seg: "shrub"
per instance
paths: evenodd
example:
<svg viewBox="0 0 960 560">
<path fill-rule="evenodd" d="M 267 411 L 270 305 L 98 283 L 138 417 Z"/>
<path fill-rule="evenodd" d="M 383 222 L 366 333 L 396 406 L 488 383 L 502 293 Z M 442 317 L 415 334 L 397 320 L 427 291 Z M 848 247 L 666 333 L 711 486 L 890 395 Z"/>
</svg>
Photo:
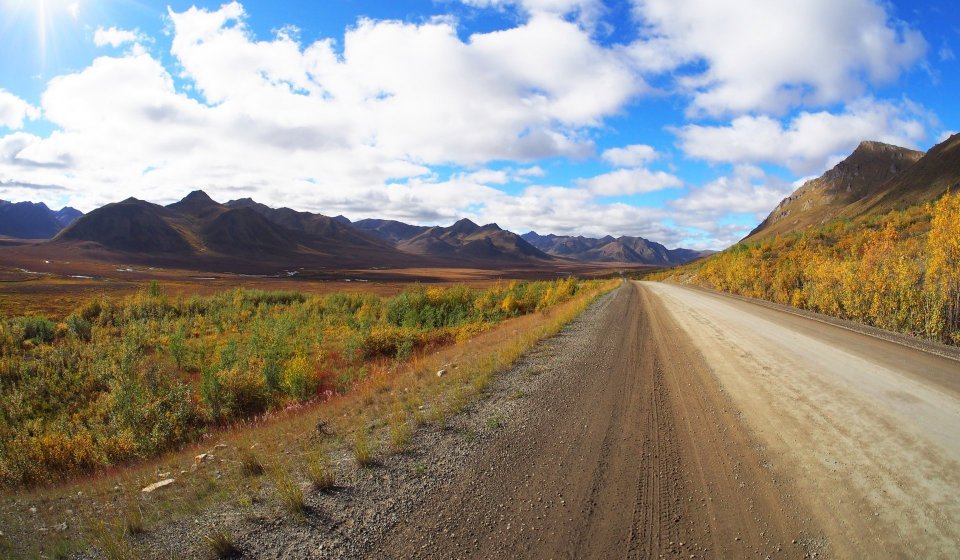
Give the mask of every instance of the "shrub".
<svg viewBox="0 0 960 560">
<path fill-rule="evenodd" d="M 37 316 L 25 316 L 20 319 L 20 325 L 23 330 L 23 338 L 31 340 L 36 344 L 54 341 L 55 323 L 46 318 Z"/>
</svg>

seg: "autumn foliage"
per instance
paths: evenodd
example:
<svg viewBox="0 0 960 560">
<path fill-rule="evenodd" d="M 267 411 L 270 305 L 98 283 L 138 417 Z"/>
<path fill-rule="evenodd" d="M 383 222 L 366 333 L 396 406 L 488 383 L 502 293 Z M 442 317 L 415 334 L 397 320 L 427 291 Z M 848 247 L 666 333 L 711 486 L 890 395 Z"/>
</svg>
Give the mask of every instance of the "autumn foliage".
<svg viewBox="0 0 960 560">
<path fill-rule="evenodd" d="M 507 318 L 546 309 L 571 299 L 586 283 L 571 278 L 549 282 L 510 282 L 484 290 L 417 286 L 387 299 L 368 293 L 337 293 L 316 297 L 294 292 L 267 292 L 238 289 L 210 297 L 168 298 L 157 284 L 123 300 L 97 299 L 77 309 L 60 324 L 40 317 L 0 317 L 0 483 L 27 484 L 47 482 L 158 454 L 197 439 L 213 427 L 240 421 L 287 405 L 342 394 L 369 375 L 371 367 L 465 339 Z"/>
<path fill-rule="evenodd" d="M 661 275 L 683 278 L 715 289 L 776 302 L 952 344 L 960 344 L 960 194 L 947 193 L 936 202 L 855 221 L 837 221 L 821 227 L 779 236 L 748 244 L 739 244 L 701 263 Z"/>
</svg>

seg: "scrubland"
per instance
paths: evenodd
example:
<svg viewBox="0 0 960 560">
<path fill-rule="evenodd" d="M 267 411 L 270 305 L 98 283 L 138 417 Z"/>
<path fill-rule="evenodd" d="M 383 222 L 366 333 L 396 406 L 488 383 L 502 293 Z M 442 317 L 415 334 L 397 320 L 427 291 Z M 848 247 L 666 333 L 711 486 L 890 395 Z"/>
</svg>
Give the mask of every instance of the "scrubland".
<svg viewBox="0 0 960 560">
<path fill-rule="evenodd" d="M 153 457 L 239 423 L 254 422 L 282 410 L 338 399 L 378 372 L 392 371 L 437 349 L 465 341 L 507 319 L 550 309 L 596 287 L 594 282 L 567 279 L 548 282 L 506 282 L 487 289 L 414 287 L 390 298 L 368 293 L 315 295 L 238 289 L 207 297 L 167 297 L 161 284 L 153 283 L 139 293 L 120 299 L 91 299 L 58 323 L 39 316 L 6 317 L 0 320 L 0 481 L 9 486 L 42 485 Z"/>
</svg>

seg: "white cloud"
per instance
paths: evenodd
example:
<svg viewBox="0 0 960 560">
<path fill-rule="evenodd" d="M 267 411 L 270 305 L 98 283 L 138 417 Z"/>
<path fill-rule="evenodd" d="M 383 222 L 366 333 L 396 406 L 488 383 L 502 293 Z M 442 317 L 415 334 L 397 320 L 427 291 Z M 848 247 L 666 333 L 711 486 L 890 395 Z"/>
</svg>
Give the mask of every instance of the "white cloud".
<svg viewBox="0 0 960 560">
<path fill-rule="evenodd" d="M 496 159 L 521 163 L 554 156 L 588 157 L 594 150 L 590 132 L 645 88 L 617 51 L 599 46 L 582 27 L 552 13 L 541 13 L 512 28 L 461 39 L 451 21 L 435 20 L 421 24 L 366 20 L 347 30 L 340 49 L 331 38 L 303 46 L 284 29 L 265 41 L 254 38 L 244 22 L 246 15 L 240 3 L 230 3 L 213 12 L 195 8 L 170 14 L 173 56 L 181 77 L 192 89 L 190 96 L 177 88 L 168 68 L 142 49 L 96 59 L 85 69 L 50 80 L 41 100 L 47 119 L 58 129 L 46 138 L 33 137 L 0 163 L 0 180 L 64 186 L 70 203 L 85 209 L 129 195 L 167 202 L 198 186 L 221 198 L 252 195 L 266 202 L 331 213 L 337 210 L 386 214 L 416 203 L 432 209 L 430 200 L 395 195 L 418 189 L 395 186 L 428 179 L 433 164 L 479 167 Z M 101 30 L 101 43 L 131 39 L 120 30 Z M 534 167 L 516 172 L 515 177 L 537 177 L 543 172 Z M 19 126 L 25 112 L 22 108 L 4 121 Z M 498 185 L 502 178 L 490 175 L 481 178 Z"/>
<path fill-rule="evenodd" d="M 78 1 L 74 1 L 67 4 L 67 11 L 75 21 L 79 18 L 80 10 L 80 4 Z"/>
<path fill-rule="evenodd" d="M 637 144 L 621 147 L 606 149 L 602 154 L 602 159 L 615 166 L 620 167 L 638 167 L 655 160 L 659 157 L 654 148 L 648 145 Z"/>
<path fill-rule="evenodd" d="M 642 25 L 644 37 L 628 49 L 642 68 L 657 71 L 672 70 L 686 62 L 703 62 L 707 68 L 681 71 L 680 86 L 692 95 L 691 113 L 716 116 L 757 111 L 781 112 L 798 105 L 820 105 L 849 99 L 861 95 L 867 85 L 890 82 L 925 54 L 926 42 L 920 33 L 893 19 L 885 3 L 875 0 L 735 0 L 720 2 L 713 0 L 633 0 L 635 14 Z"/>
<path fill-rule="evenodd" d="M 577 180 L 577 185 L 586 189 L 592 193 L 602 196 L 617 196 L 653 192 L 669 188 L 681 187 L 684 183 L 676 176 L 660 171 L 655 172 L 642 168 L 632 168 L 630 169 L 621 169 L 589 178 Z"/>
<path fill-rule="evenodd" d="M 102 27 L 98 27 L 94 33 L 94 44 L 99 47 L 109 46 L 116 48 L 129 43 L 135 43 L 141 41 L 141 37 L 139 32 L 112 27 L 106 29 Z"/>
<path fill-rule="evenodd" d="M 0 127 L 4 127 L 15 130 L 22 128 L 26 120 L 34 120 L 40 117 L 40 110 L 15 95 L 0 88 Z"/>
<path fill-rule="evenodd" d="M 758 223 L 784 198 L 795 190 L 796 185 L 778 178 L 767 175 L 762 169 L 749 165 L 737 165 L 732 174 L 718 178 L 700 187 L 691 189 L 688 194 L 669 203 L 674 212 L 673 217 L 679 225 L 704 231 L 709 234 L 708 240 L 702 247 L 727 247 L 743 237 Z M 731 215 L 751 214 L 756 221 L 750 225 L 723 223 L 721 218 Z"/>
<path fill-rule="evenodd" d="M 867 98 L 852 102 L 842 113 L 820 112 L 801 112 L 786 125 L 769 116 L 740 116 L 725 126 L 688 125 L 676 130 L 682 150 L 689 156 L 715 162 L 756 163 L 771 163 L 784 166 L 801 175 L 822 171 L 833 158 L 848 155 L 862 140 L 877 140 L 914 149 L 920 140 L 926 138 L 925 114 L 918 114 L 922 109 L 911 103 L 896 104 Z"/>
<path fill-rule="evenodd" d="M 542 177 L 546 175 L 546 172 L 539 166 L 534 166 L 526 168 L 518 169 L 515 173 L 522 177 Z"/>
</svg>

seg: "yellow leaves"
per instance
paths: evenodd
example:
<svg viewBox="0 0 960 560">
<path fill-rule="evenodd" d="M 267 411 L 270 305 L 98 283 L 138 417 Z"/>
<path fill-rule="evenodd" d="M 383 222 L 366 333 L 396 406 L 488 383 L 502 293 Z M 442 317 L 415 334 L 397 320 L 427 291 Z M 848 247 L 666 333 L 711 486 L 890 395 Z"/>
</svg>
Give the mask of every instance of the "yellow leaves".
<svg viewBox="0 0 960 560">
<path fill-rule="evenodd" d="M 819 230 L 780 236 L 749 245 L 737 245 L 699 265 L 694 277 L 696 281 L 720 290 L 776 301 L 841 317 L 858 320 L 884 328 L 929 336 L 946 341 L 960 342 L 960 196 L 947 193 L 934 205 L 918 206 L 904 211 L 847 222 L 830 223 Z"/>
<path fill-rule="evenodd" d="M 505 297 L 501 303 L 500 307 L 503 312 L 508 314 L 512 314 L 516 312 L 519 308 L 518 303 L 512 292 Z"/>
</svg>

